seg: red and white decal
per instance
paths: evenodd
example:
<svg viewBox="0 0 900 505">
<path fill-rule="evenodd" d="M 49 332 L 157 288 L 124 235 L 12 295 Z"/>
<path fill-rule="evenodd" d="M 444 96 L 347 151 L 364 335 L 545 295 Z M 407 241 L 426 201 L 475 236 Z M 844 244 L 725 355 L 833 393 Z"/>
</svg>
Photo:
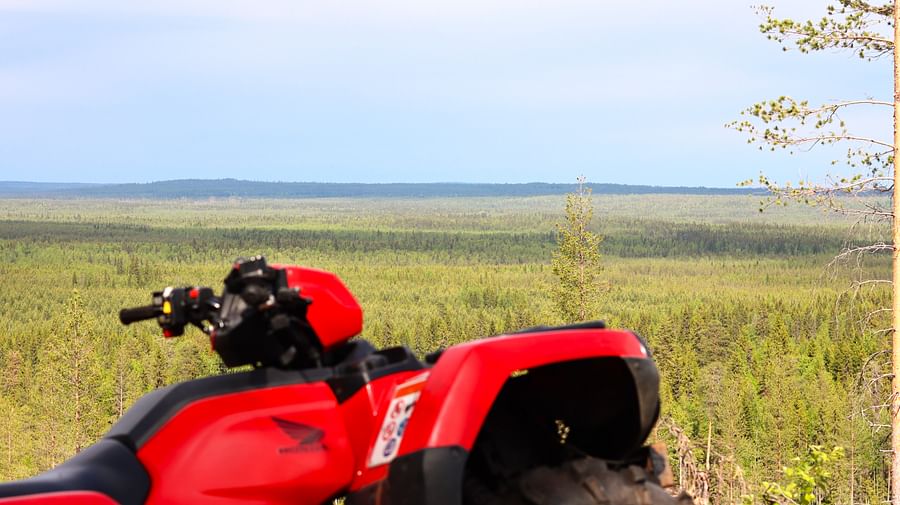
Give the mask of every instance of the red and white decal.
<svg viewBox="0 0 900 505">
<path fill-rule="evenodd" d="M 395 458 L 407 425 L 414 409 L 415 404 L 419 397 L 428 377 L 429 373 L 425 372 L 409 380 L 396 386 L 394 393 L 370 454 L 368 464 L 370 468 L 388 463 Z"/>
</svg>

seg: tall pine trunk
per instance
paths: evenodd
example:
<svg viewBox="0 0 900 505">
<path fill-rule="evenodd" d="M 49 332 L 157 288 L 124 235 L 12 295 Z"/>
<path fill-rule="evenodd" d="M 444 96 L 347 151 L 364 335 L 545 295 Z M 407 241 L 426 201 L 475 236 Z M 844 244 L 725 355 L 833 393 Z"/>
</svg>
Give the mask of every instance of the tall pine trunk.
<svg viewBox="0 0 900 505">
<path fill-rule="evenodd" d="M 892 217 L 892 341 L 892 366 L 891 437 L 892 454 L 891 475 L 891 501 L 893 505 L 900 505 L 900 423 L 897 418 L 900 413 L 900 218 L 900 158 L 898 148 L 900 144 L 900 51 L 897 50 L 896 43 L 900 38 L 900 0 L 895 0 L 893 12 L 894 43 L 893 54 L 893 78 L 894 88 L 893 105 L 894 111 L 893 166 Z"/>
</svg>

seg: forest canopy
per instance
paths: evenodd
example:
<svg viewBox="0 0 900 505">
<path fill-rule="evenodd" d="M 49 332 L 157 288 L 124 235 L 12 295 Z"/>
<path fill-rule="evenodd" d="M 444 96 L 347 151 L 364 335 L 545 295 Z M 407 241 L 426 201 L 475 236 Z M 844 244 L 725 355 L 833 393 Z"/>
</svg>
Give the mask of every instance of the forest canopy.
<svg viewBox="0 0 900 505">
<path fill-rule="evenodd" d="M 0 199 L 0 410 L 0 479 L 25 477 L 52 466 L 100 436 L 141 395 L 159 386 L 223 371 L 204 336 L 190 332 L 180 339 L 164 340 L 152 325 L 120 326 L 115 316 L 122 307 L 147 304 L 150 292 L 167 285 L 208 285 L 218 288 L 232 259 L 263 252 L 274 262 L 302 264 L 334 271 L 345 280 L 365 310 L 364 338 L 379 346 L 406 345 L 419 355 L 463 341 L 537 325 L 562 323 L 552 295 L 556 280 L 549 262 L 556 243 L 554 227 L 563 217 L 563 196 L 518 198 L 352 199 L 119 201 L 104 199 Z M 681 195 L 595 195 L 594 231 L 603 234 L 601 278 L 610 288 L 603 294 L 602 317 L 612 326 L 630 328 L 646 336 L 662 372 L 663 416 L 693 442 L 699 462 L 709 453 L 714 466 L 741 470 L 711 482 L 714 500 L 758 492 L 762 482 L 778 479 L 782 467 L 813 445 L 845 447 L 846 457 L 836 462 L 835 497 L 884 497 L 887 473 L 881 438 L 861 411 L 870 399 L 859 387 L 859 373 L 868 355 L 884 349 L 884 339 L 872 330 L 864 314 L 884 303 L 882 291 L 847 293 L 847 273 L 885 273 L 888 259 L 876 257 L 863 264 L 825 266 L 843 243 L 874 238 L 885 231 L 876 226 L 848 231 L 845 223 L 797 206 L 759 216 L 756 197 Z M 654 435 L 674 444 L 665 423 Z M 73 402 L 90 390 L 92 402 Z"/>
</svg>

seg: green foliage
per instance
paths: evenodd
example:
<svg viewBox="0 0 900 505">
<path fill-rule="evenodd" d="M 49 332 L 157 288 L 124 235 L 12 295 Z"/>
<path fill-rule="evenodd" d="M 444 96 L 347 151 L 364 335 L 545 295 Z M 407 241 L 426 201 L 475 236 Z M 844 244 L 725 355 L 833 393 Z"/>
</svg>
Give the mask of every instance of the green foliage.
<svg viewBox="0 0 900 505">
<path fill-rule="evenodd" d="M 762 174 L 759 183 L 771 192 L 776 203 L 794 200 L 840 212 L 867 216 L 871 219 L 888 220 L 891 212 L 880 204 L 860 213 L 847 211 L 845 202 L 835 196 L 886 193 L 892 189 L 891 171 L 894 157 L 894 147 L 890 139 L 881 139 L 851 131 L 843 119 L 847 112 L 863 107 L 883 110 L 884 125 L 890 124 L 890 112 L 893 108 L 893 101 L 868 98 L 842 100 L 815 106 L 804 100 L 783 96 L 776 99 L 758 102 L 740 113 L 746 118 L 725 125 L 748 135 L 748 142 L 771 150 L 806 151 L 817 146 L 840 143 L 848 146 L 844 161 L 853 173 L 832 177 L 823 183 L 806 180 L 784 183 L 775 182 Z M 802 53 L 831 50 L 850 51 L 869 61 L 894 53 L 892 27 L 893 2 L 877 5 L 860 0 L 838 0 L 838 4 L 826 6 L 826 15 L 819 20 L 798 21 L 775 17 L 773 7 L 763 6 L 756 8 L 763 19 L 760 30 L 768 39 L 781 43 L 786 52 L 790 41 Z M 841 160 L 834 159 L 832 165 L 838 164 Z"/>
<path fill-rule="evenodd" d="M 108 243 L 127 242 L 129 255 L 115 262 L 116 274 L 126 273 L 132 282 L 141 283 L 154 274 L 153 257 L 143 257 L 148 251 L 169 261 L 192 262 L 218 257 L 223 258 L 249 250 L 271 253 L 275 251 L 315 251 L 349 259 L 370 256 L 419 257 L 427 261 L 450 263 L 498 263 L 502 264 L 544 262 L 558 246 L 553 231 L 489 232 L 455 231 L 363 230 L 302 230 L 239 228 L 196 229 L 157 227 L 142 225 L 12 221 L 0 221 L 0 236 L 20 241 L 21 250 L 57 244 L 62 240 L 87 247 L 100 241 Z M 812 255 L 830 252 L 849 242 L 847 234 L 825 227 L 749 224 L 740 226 L 704 223 L 679 223 L 630 219 L 603 222 L 604 232 L 603 247 L 606 254 L 622 257 L 688 257 L 706 255 L 750 257 L 760 255 Z M 850 243 L 858 243 L 878 234 L 861 230 L 851 237 Z M 590 231 L 597 234 L 599 223 L 595 223 Z"/>
<path fill-rule="evenodd" d="M 773 7 L 761 6 L 756 9 L 766 18 L 760 26 L 760 31 L 767 35 L 767 39 L 782 43 L 792 40 L 798 50 L 804 53 L 834 49 L 850 50 L 864 59 L 878 58 L 892 51 L 894 42 L 885 32 L 885 26 L 890 24 L 894 4 L 890 2 L 879 5 L 860 0 L 839 0 L 837 5 L 832 4 L 826 7 L 826 15 L 818 20 L 797 21 L 785 18 L 781 19 L 773 17 Z M 786 51 L 790 49 L 786 45 L 782 47 Z"/>
<path fill-rule="evenodd" d="M 744 118 L 725 125 L 746 134 L 748 142 L 773 151 L 785 150 L 791 153 L 839 144 L 846 147 L 846 156 L 832 161 L 831 165 L 846 164 L 846 173 L 828 176 L 824 181 L 801 180 L 792 182 L 777 182 L 762 174 L 758 181 L 771 194 L 760 209 L 792 201 L 851 218 L 858 223 L 874 223 L 882 235 L 832 249 L 838 259 L 851 257 L 860 261 L 886 261 L 886 255 L 894 249 L 886 232 L 894 221 L 889 200 L 884 199 L 863 208 L 852 208 L 855 198 L 894 193 L 893 168 L 895 149 L 892 140 L 853 131 L 844 120 L 855 111 L 881 113 L 882 125 L 890 125 L 894 100 L 858 97 L 817 105 L 805 100 L 782 96 L 752 105 L 741 113 Z M 883 318 L 877 331 L 865 315 L 859 327 L 842 329 L 823 325 L 817 330 L 809 360 L 801 364 L 786 363 L 780 356 L 794 352 L 796 342 L 789 338 L 772 342 L 775 354 L 763 353 L 776 367 L 762 379 L 767 392 L 782 393 L 771 388 L 817 386 L 820 395 L 843 397 L 839 402 L 852 406 L 843 415 L 850 421 L 835 427 L 835 433 L 809 441 L 817 444 L 849 446 L 853 461 L 862 454 L 865 464 L 885 468 L 885 461 L 876 455 L 886 441 L 885 437 L 870 436 L 858 440 L 867 424 L 889 426 L 888 415 L 871 406 L 888 403 L 889 384 L 878 379 L 860 379 L 859 383 L 870 382 L 870 387 L 850 387 L 845 374 L 848 369 L 860 366 L 849 343 L 856 340 L 874 352 L 884 352 L 890 344 L 884 336 L 892 324 Z M 850 52 L 869 62 L 894 53 L 895 45 L 892 22 L 894 3 L 873 4 L 863 0 L 839 0 L 836 4 L 827 6 L 823 17 L 817 20 L 800 21 L 775 17 L 772 7 L 759 7 L 758 12 L 764 19 L 759 29 L 767 38 L 780 44 L 785 51 L 795 49 L 802 53 L 821 52 Z M 886 477 L 877 477 L 875 467 L 871 466 L 862 480 L 853 463 L 835 462 L 837 474 L 851 477 L 833 482 L 840 501 L 847 502 L 853 492 L 865 492 L 869 502 L 881 502 L 887 497 L 876 490 Z M 786 440 L 797 427 L 791 423 L 800 423 L 800 430 L 815 430 L 816 421 L 802 401 L 761 416 L 761 423 L 780 440 Z M 889 284 L 889 268 L 854 273 L 854 285 Z M 886 313 L 890 304 L 890 294 L 886 288 L 868 299 L 869 313 Z M 807 503 L 808 493 L 779 495 L 795 503 Z M 833 404 L 821 409 L 822 416 L 836 417 L 842 414 Z M 839 365 L 839 355 L 854 361 L 847 367 Z M 891 82 L 894 76 L 886 72 L 883 81 Z M 860 369 L 860 376 L 873 371 Z M 879 371 L 874 376 L 888 377 Z M 798 464 L 813 464 L 805 459 Z M 848 435 L 853 444 L 845 443 Z"/>
<path fill-rule="evenodd" d="M 782 483 L 765 482 L 762 498 L 765 503 L 775 505 L 825 505 L 833 503 L 831 489 L 829 488 L 833 464 L 844 457 L 844 451 L 842 447 L 835 447 L 829 451 L 815 445 L 809 447 L 805 456 L 792 458 L 791 465 L 783 468 L 783 479 Z"/>
<path fill-rule="evenodd" d="M 577 192 L 566 195 L 565 222 L 557 225 L 557 239 L 558 249 L 552 255 L 551 268 L 558 281 L 554 291 L 558 310 L 563 320 L 570 322 L 584 321 L 597 317 L 601 292 L 604 288 L 600 279 L 600 257 L 599 246 L 603 237 L 589 230 L 593 215 L 593 206 L 591 200 L 591 189 L 584 186 L 585 179 L 581 176 Z"/>
</svg>

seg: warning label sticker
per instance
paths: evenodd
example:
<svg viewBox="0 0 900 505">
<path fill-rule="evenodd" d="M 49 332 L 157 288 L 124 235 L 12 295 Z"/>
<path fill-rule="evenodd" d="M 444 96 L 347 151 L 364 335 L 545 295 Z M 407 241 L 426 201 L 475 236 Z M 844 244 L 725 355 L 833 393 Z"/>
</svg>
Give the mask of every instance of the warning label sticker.
<svg viewBox="0 0 900 505">
<path fill-rule="evenodd" d="M 396 386 L 393 396 L 369 457 L 368 466 L 373 467 L 387 463 L 393 460 L 396 456 L 408 422 L 413 412 L 415 404 L 418 399 L 429 374 L 426 372 Z"/>
</svg>

